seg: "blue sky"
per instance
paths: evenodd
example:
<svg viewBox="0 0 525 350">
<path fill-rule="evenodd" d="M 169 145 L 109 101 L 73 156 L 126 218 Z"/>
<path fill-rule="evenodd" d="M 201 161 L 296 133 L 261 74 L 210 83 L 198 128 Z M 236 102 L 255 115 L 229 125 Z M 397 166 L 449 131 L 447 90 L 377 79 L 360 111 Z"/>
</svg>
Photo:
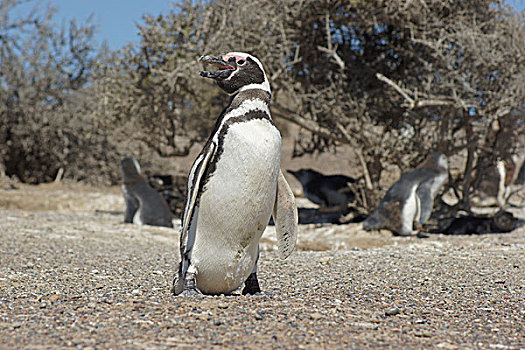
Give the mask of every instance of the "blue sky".
<svg viewBox="0 0 525 350">
<path fill-rule="evenodd" d="M 64 22 L 67 23 L 69 19 L 75 18 L 79 21 L 84 22 L 91 15 L 93 15 L 93 23 L 97 25 L 98 29 L 95 38 L 100 44 L 106 39 L 110 49 L 118 49 L 123 47 L 126 43 L 138 41 L 138 30 L 135 23 L 142 23 L 142 14 L 149 14 L 156 15 L 169 12 L 171 4 L 176 1 L 164 0 L 51 0 L 50 3 L 57 9 L 56 18 L 60 23 Z"/>
<path fill-rule="evenodd" d="M 137 33 L 136 23 L 141 23 L 142 15 L 146 13 L 156 15 L 169 12 L 170 4 L 177 0 L 68 0 L 50 0 L 51 4 L 57 8 L 58 12 L 55 17 L 59 22 L 68 20 L 74 18 L 80 21 L 85 21 L 92 14 L 94 18 L 94 23 L 98 25 L 96 37 L 97 42 L 101 43 L 106 40 L 110 49 L 118 49 L 123 47 L 127 43 L 131 41 L 135 42 L 138 38 Z M 525 10 L 525 0 L 507 0 L 507 3 L 519 10 Z"/>
<path fill-rule="evenodd" d="M 515 8 L 519 10 L 524 10 L 525 8 L 525 0 L 506 0 L 506 3 Z"/>
</svg>

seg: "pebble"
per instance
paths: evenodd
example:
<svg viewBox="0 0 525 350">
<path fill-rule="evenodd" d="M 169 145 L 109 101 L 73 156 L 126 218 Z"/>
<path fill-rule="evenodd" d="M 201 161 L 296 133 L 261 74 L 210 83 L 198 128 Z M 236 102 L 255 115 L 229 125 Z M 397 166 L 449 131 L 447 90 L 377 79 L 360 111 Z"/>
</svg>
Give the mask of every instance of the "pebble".
<svg viewBox="0 0 525 350">
<path fill-rule="evenodd" d="M 388 316 L 392 316 L 397 315 L 401 313 L 401 310 L 399 308 L 395 307 L 392 307 L 385 310 L 385 315 Z"/>
<path fill-rule="evenodd" d="M 332 258 L 328 257 L 323 257 L 319 259 L 319 263 L 324 264 L 330 264 L 332 260 Z"/>
<path fill-rule="evenodd" d="M 416 332 L 415 331 L 414 336 L 419 337 L 423 337 L 428 338 L 432 336 L 432 334 L 428 332 Z"/>
<path fill-rule="evenodd" d="M 316 320 L 320 319 L 324 317 L 324 315 L 319 313 L 313 313 L 310 315 L 310 319 L 315 320 Z"/>
<path fill-rule="evenodd" d="M 425 240 L 401 237 L 392 238 L 391 233 L 363 233 L 375 245 L 354 251 L 345 248 L 328 252 L 296 251 L 281 265 L 277 252 L 262 250 L 259 265 L 262 296 L 246 297 L 235 291 L 233 295 L 196 298 L 173 296 L 170 292 L 171 273 L 176 269 L 177 235 L 161 236 L 149 233 L 150 228 L 119 224 L 122 215 L 81 213 L 33 212 L 34 218 L 7 225 L 0 212 L 0 326 L 2 337 L 0 348 L 12 349 L 61 348 L 75 349 L 186 348 L 256 348 L 317 349 L 381 348 L 410 349 L 519 348 L 523 338 L 523 308 L 515 307 L 522 304 L 524 269 L 511 267 L 522 260 L 525 228 L 515 234 L 455 237 L 433 235 Z M 503 254 L 496 243 L 508 240 L 518 245 Z M 347 228 L 340 225 L 341 231 L 333 239 L 351 239 L 357 235 L 342 236 Z M 50 225 L 54 227 L 52 238 L 43 228 Z M 25 270 L 29 258 L 36 266 Z M 480 276 L 472 271 L 487 271 L 487 276 Z M 21 217 L 18 211 L 10 211 L 10 215 Z M 26 233 L 31 231 L 35 238 L 27 239 Z"/>
<path fill-rule="evenodd" d="M 380 327 L 378 325 L 373 323 L 367 322 L 357 322 L 352 324 L 356 326 L 357 327 L 369 329 L 372 329 L 376 330 Z"/>
</svg>

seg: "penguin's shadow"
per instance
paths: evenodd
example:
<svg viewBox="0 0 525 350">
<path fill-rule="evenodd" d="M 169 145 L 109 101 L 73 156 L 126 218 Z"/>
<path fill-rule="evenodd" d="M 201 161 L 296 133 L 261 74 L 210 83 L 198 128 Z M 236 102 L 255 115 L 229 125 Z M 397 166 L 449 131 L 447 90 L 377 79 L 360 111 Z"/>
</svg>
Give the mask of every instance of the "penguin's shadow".
<svg viewBox="0 0 525 350">
<path fill-rule="evenodd" d="M 298 207 L 298 218 L 299 224 L 303 225 L 310 224 L 338 224 L 357 223 L 365 220 L 366 216 L 354 212 L 356 211 L 352 209 L 348 210 L 330 212 L 320 210 L 316 208 L 304 208 Z M 356 214 L 349 220 L 344 218 L 353 213 Z M 269 225 L 274 225 L 273 219 L 271 217 Z"/>
<path fill-rule="evenodd" d="M 122 216 L 124 215 L 124 211 L 114 210 L 107 210 L 95 209 L 95 214 L 105 214 L 115 216 Z"/>
</svg>

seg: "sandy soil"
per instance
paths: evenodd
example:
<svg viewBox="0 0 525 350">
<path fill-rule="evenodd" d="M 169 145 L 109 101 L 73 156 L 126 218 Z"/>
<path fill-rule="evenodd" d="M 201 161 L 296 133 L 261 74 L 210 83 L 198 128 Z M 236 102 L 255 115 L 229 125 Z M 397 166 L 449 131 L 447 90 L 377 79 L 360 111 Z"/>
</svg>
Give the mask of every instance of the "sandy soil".
<svg viewBox="0 0 525 350">
<path fill-rule="evenodd" d="M 271 348 L 308 349 L 326 348 L 495 349 L 525 349 L 525 211 L 514 211 L 521 220 L 521 226 L 511 233 L 476 236 L 455 236 L 433 235 L 426 239 L 394 237 L 387 232 L 366 233 L 357 225 L 302 225 L 297 250 L 289 259 L 282 261 L 277 258 L 273 228 L 269 228 L 263 237 L 259 277 L 264 294 L 248 298 L 240 295 L 187 298 L 170 296 L 169 289 L 177 258 L 178 230 L 122 224 L 123 201 L 118 188 L 96 189 L 87 187 L 46 185 L 42 186 L 22 186 L 17 190 L 0 190 L 0 349 L 103 349 L 107 348 L 146 349 L 182 348 L 231 349 Z"/>
</svg>

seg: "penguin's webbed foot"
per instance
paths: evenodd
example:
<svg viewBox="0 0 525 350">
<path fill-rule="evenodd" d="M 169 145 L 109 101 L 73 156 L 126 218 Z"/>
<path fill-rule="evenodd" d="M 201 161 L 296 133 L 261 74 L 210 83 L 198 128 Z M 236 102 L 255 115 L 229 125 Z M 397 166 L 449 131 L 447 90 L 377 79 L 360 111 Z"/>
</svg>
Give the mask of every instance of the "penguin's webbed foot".
<svg viewBox="0 0 525 350">
<path fill-rule="evenodd" d="M 257 276 L 255 272 L 251 273 L 245 282 L 245 286 L 242 291 L 242 295 L 254 295 L 262 292 L 261 291 L 258 281 Z"/>
<path fill-rule="evenodd" d="M 197 296 L 203 295 L 203 293 L 197 289 L 196 284 L 196 280 L 195 273 L 192 273 L 188 272 L 185 279 L 184 280 L 184 288 L 181 294 L 181 295 L 186 297 Z"/>
<path fill-rule="evenodd" d="M 204 294 L 197 289 L 196 288 L 194 289 L 184 289 L 182 293 L 180 295 L 184 297 L 192 297 L 203 296 Z"/>
</svg>

